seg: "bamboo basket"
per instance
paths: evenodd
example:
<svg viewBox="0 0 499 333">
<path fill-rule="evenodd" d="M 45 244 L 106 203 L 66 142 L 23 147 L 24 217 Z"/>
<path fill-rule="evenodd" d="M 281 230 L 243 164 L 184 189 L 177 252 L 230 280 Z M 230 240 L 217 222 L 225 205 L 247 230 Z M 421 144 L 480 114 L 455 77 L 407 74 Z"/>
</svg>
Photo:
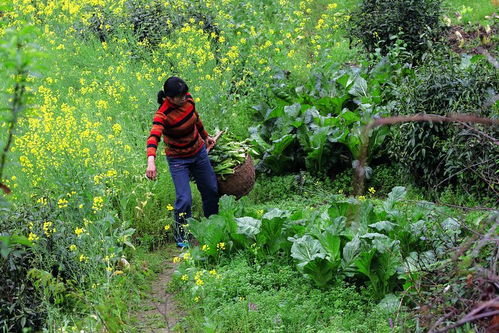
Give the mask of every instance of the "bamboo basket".
<svg viewBox="0 0 499 333">
<path fill-rule="evenodd" d="M 251 191 L 255 183 L 255 168 L 251 157 L 248 153 L 246 156 L 245 162 L 235 168 L 233 174 L 223 176 L 217 175 L 217 179 L 220 196 L 225 195 L 232 195 L 239 199 Z M 220 137 L 224 133 L 221 131 L 214 136 L 215 144 L 207 147 L 208 152 L 212 150 Z"/>
<path fill-rule="evenodd" d="M 220 196 L 225 195 L 234 195 L 238 199 L 249 193 L 252 189 L 255 183 L 255 168 L 252 160 L 250 155 L 248 154 L 244 163 L 236 167 L 233 174 L 228 175 L 223 178 L 217 175 L 217 178 Z"/>
</svg>

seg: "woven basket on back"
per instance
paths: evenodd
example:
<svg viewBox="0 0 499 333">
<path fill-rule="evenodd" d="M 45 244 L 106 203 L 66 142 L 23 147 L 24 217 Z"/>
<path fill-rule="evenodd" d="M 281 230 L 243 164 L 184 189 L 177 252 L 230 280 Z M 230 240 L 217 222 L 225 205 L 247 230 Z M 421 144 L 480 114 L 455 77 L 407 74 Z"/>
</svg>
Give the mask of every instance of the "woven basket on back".
<svg viewBox="0 0 499 333">
<path fill-rule="evenodd" d="M 222 195 L 226 194 L 229 195 L 234 195 L 238 199 L 247 194 L 251 191 L 255 182 L 255 168 L 252 160 L 249 154 L 248 154 L 244 163 L 238 166 L 234 170 L 234 174 L 226 175 L 223 180 L 221 176 L 217 176 L 218 183 L 219 189 L 219 194 Z"/>
</svg>

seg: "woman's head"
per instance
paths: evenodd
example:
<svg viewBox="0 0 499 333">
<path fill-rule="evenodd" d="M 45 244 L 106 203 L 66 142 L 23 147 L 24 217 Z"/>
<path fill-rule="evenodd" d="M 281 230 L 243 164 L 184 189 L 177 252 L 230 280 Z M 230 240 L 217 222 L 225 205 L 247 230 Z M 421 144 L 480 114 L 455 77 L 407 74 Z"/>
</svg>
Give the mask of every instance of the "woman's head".
<svg viewBox="0 0 499 333">
<path fill-rule="evenodd" d="M 188 91 L 188 87 L 186 83 L 181 79 L 177 77 L 173 76 L 165 81 L 164 85 L 162 90 L 158 92 L 158 103 L 163 104 L 165 98 L 175 105 L 182 105 L 185 101 L 185 96 Z"/>
</svg>

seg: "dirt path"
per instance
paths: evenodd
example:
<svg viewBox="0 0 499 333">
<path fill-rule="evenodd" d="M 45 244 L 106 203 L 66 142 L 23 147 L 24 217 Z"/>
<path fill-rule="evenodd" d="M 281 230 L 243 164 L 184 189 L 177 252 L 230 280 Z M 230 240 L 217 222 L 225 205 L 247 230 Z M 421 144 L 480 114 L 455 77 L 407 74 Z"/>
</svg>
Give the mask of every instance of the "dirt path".
<svg viewBox="0 0 499 333">
<path fill-rule="evenodd" d="M 171 279 L 176 267 L 172 262 L 173 257 L 179 254 L 178 250 L 172 247 L 165 251 L 165 260 L 164 269 L 151 284 L 151 289 L 147 295 L 141 306 L 142 311 L 136 313 L 137 321 L 136 327 L 138 332 L 152 332 L 156 333 L 173 332 L 177 323 L 182 319 L 183 315 L 178 309 L 172 295 L 167 290 L 167 285 Z"/>
</svg>

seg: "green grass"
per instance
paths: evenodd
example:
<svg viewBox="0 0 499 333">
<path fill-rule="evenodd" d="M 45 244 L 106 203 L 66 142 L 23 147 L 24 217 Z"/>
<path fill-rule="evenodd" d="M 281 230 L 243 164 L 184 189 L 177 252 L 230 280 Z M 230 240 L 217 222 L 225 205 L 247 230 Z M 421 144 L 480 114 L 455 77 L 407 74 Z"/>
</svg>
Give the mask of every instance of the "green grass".
<svg viewBox="0 0 499 333">
<path fill-rule="evenodd" d="M 315 288 L 310 281 L 305 280 L 287 260 L 276 258 L 267 262 L 252 262 L 243 254 L 225 261 L 216 268 L 221 278 L 212 282 L 206 282 L 204 293 L 196 303 L 189 290 L 179 294 L 179 299 L 188 312 L 187 316 L 177 328 L 182 331 L 193 332 L 355 332 L 390 332 L 388 319 L 394 315 L 380 308 L 373 302 L 370 291 L 339 282 L 324 290 Z M 182 290 L 182 281 L 177 281 L 177 290 Z"/>
<path fill-rule="evenodd" d="M 468 21 L 472 23 L 477 23 L 486 24 L 491 22 L 491 20 L 485 18 L 485 16 L 489 16 L 494 13 L 498 13 L 498 5 L 494 6 L 492 0 L 475 0 L 471 1 L 465 0 L 444 0 L 444 5 L 446 13 L 452 20 L 456 20 L 456 12 L 462 12 L 464 6 L 472 9 L 464 14 L 462 19 L 464 22 Z"/>
</svg>

